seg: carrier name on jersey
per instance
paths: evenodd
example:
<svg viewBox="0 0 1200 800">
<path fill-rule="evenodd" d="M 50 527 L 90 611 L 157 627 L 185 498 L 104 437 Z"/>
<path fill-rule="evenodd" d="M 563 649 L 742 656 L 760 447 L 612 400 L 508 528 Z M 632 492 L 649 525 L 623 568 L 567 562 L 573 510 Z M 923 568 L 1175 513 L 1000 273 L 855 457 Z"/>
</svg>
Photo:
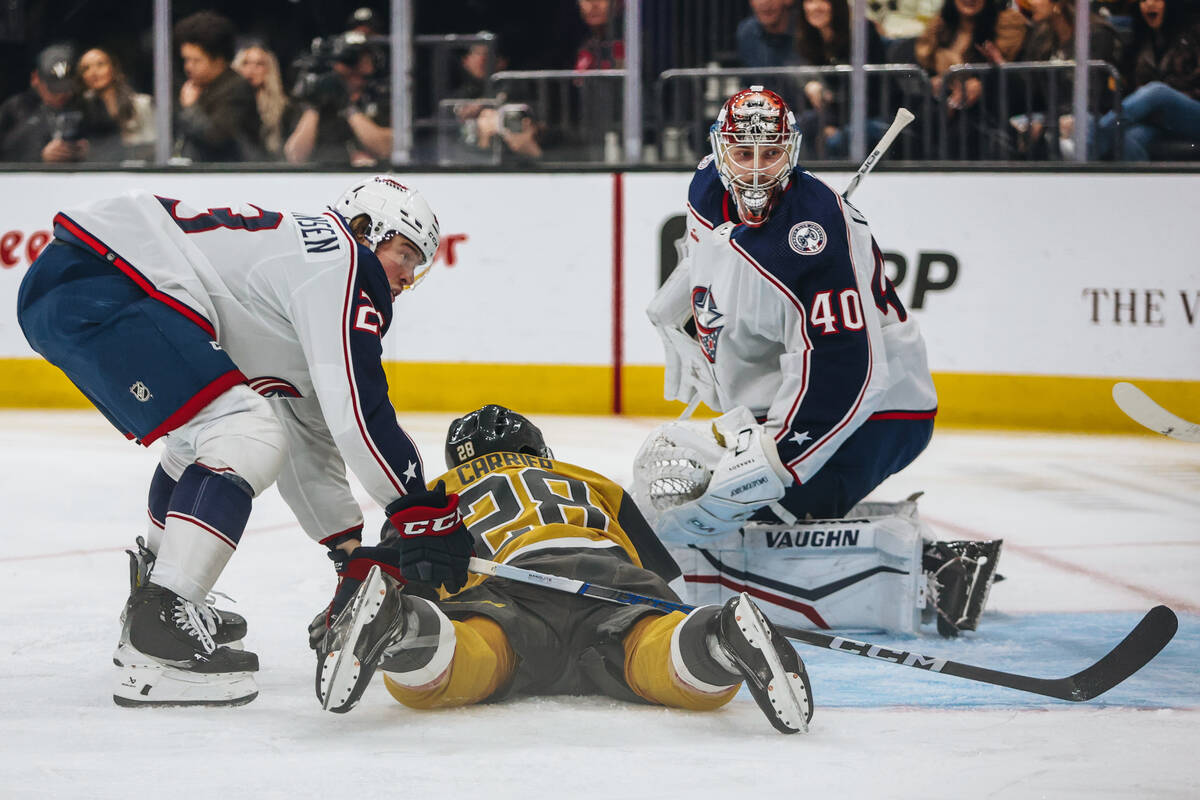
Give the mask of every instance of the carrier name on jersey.
<svg viewBox="0 0 1200 800">
<path fill-rule="evenodd" d="M 519 453 L 503 452 L 488 454 L 475 459 L 456 468 L 455 473 L 461 484 L 465 487 L 479 478 L 505 466 L 516 466 L 537 467 L 548 470 L 553 469 L 554 465 L 550 459 Z"/>
<path fill-rule="evenodd" d="M 310 216 L 292 212 L 292 217 L 296 221 L 298 234 L 305 253 L 310 256 L 324 257 L 328 254 L 338 253 L 341 247 L 342 239 L 332 221 L 326 215 Z"/>
</svg>

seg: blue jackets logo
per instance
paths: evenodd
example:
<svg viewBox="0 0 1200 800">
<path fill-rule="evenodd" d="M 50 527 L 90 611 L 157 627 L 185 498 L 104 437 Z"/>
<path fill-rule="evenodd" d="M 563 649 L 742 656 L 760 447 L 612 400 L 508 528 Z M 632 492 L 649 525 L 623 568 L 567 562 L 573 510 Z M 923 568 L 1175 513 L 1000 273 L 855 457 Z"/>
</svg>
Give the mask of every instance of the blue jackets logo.
<svg viewBox="0 0 1200 800">
<path fill-rule="evenodd" d="M 819 253 L 825 248 L 827 241 L 826 233 L 820 224 L 812 221 L 805 221 L 797 224 L 790 229 L 788 236 L 789 247 L 801 255 L 815 255 Z"/>
<path fill-rule="evenodd" d="M 698 340 L 702 351 L 708 363 L 715 363 L 718 338 L 724 326 L 722 321 L 724 315 L 719 311 L 708 287 L 694 287 L 692 291 L 692 305 Z"/>
</svg>

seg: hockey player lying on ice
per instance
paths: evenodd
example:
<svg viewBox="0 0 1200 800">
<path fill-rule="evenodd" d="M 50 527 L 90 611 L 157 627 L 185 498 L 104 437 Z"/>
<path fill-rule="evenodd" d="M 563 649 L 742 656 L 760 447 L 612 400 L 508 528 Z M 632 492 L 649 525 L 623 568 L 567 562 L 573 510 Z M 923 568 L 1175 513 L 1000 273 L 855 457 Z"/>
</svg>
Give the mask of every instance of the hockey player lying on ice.
<svg viewBox="0 0 1200 800">
<path fill-rule="evenodd" d="M 744 681 L 770 722 L 783 734 L 806 730 L 813 708 L 803 661 L 744 594 L 685 615 L 644 606 L 623 606 L 493 577 L 472 576 L 464 590 L 433 600 L 417 595 L 418 583 L 403 584 L 403 555 L 393 548 L 406 534 L 387 523 L 380 546 L 359 548 L 339 567 L 342 582 L 329 613 L 314 620 L 311 641 L 318 654 L 316 690 L 325 709 L 348 712 L 358 701 L 378 668 L 392 697 L 408 707 L 426 709 L 461 706 L 523 694 L 596 694 L 693 710 L 713 710 L 729 702 Z M 525 417 L 491 404 L 452 422 L 446 439 L 447 490 L 457 492 L 479 555 L 505 563 L 672 600 L 678 599 L 666 583 L 680 573 L 625 491 L 601 475 L 554 459 L 539 430 Z"/>
<path fill-rule="evenodd" d="M 646 309 L 666 348 L 665 397 L 729 413 L 730 446 L 706 436 L 712 460 L 690 456 L 705 449 L 681 422 L 665 426 L 648 438 L 635 467 L 652 493 L 633 492 L 661 539 L 690 553 L 678 560 L 691 586 L 715 582 L 739 586 L 776 584 L 783 608 L 812 610 L 814 600 L 831 594 L 836 580 L 867 581 L 869 575 L 797 576 L 788 565 L 810 552 L 794 548 L 763 554 L 730 542 L 749 520 L 776 523 L 843 518 L 883 480 L 911 463 L 930 442 L 937 402 L 921 333 L 885 274 L 883 256 L 863 215 L 824 183 L 797 165 L 799 135 L 792 112 L 778 94 L 755 85 L 728 98 L 711 129 L 712 152 L 700 162 L 687 194 L 687 232 L 680 244 L 680 262 Z M 932 574 L 949 564 L 937 581 L 955 583 L 939 597 L 939 629 L 945 636 L 975 627 L 970 594 L 982 604 L 999 545 L 930 545 L 925 566 Z M 786 620 L 796 624 L 861 624 L 905 630 L 912 624 L 894 619 L 830 619 L 814 611 Z M 902 569 L 920 574 L 922 555 L 904 552 Z M 912 585 L 913 607 L 924 604 Z"/>
</svg>

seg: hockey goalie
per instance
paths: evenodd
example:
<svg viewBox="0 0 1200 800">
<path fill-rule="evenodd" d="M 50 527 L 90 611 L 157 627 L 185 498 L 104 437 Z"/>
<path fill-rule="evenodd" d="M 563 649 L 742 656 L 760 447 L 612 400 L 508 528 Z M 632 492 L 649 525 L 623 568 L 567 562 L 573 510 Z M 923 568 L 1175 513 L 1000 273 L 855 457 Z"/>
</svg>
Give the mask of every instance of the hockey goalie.
<svg viewBox="0 0 1200 800">
<path fill-rule="evenodd" d="M 764 429 L 743 406 L 714 420 L 679 420 L 660 425 L 646 440 L 635 459 L 632 495 L 681 568 L 686 598 L 693 603 L 718 603 L 741 592 L 749 592 L 772 620 L 779 624 L 823 629 L 916 632 L 922 624 L 935 622 L 939 634 L 952 638 L 962 630 L 975 630 L 995 576 L 1002 541 L 936 541 L 929 527 L 920 521 L 915 496 L 901 502 L 859 502 L 841 518 L 767 521 L 772 515 L 791 516 L 777 503 L 786 485 Z"/>
<path fill-rule="evenodd" d="M 799 135 L 793 114 L 778 94 L 754 85 L 728 98 L 710 132 L 712 152 L 699 163 L 687 197 L 687 231 L 678 245 L 680 262 L 646 309 L 665 346 L 665 397 L 726 412 L 716 423 L 670 422 L 652 434 L 636 458 L 634 490 L 661 537 L 676 548 L 691 590 L 715 594 L 749 586 L 775 619 L 821 627 L 914 630 L 922 610 L 936 614 L 944 636 L 975 627 L 993 575 L 1001 543 L 935 543 L 920 524 L 914 503 L 860 504 L 877 485 L 916 459 L 930 441 L 937 402 L 921 333 L 884 272 L 883 257 L 864 215 L 797 163 Z"/>
</svg>

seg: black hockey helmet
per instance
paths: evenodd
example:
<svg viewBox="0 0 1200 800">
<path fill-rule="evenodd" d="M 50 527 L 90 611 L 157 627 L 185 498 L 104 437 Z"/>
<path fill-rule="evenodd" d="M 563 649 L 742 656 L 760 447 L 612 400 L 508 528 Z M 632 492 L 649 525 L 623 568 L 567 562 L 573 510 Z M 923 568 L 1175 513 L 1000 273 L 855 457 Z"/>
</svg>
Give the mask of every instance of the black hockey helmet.
<svg viewBox="0 0 1200 800">
<path fill-rule="evenodd" d="M 552 452 L 545 443 L 541 431 L 527 418 L 500 405 L 490 404 L 453 421 L 448 428 L 445 450 L 445 458 L 448 469 L 452 469 L 477 457 L 496 452 L 512 452 L 553 458 Z"/>
</svg>

